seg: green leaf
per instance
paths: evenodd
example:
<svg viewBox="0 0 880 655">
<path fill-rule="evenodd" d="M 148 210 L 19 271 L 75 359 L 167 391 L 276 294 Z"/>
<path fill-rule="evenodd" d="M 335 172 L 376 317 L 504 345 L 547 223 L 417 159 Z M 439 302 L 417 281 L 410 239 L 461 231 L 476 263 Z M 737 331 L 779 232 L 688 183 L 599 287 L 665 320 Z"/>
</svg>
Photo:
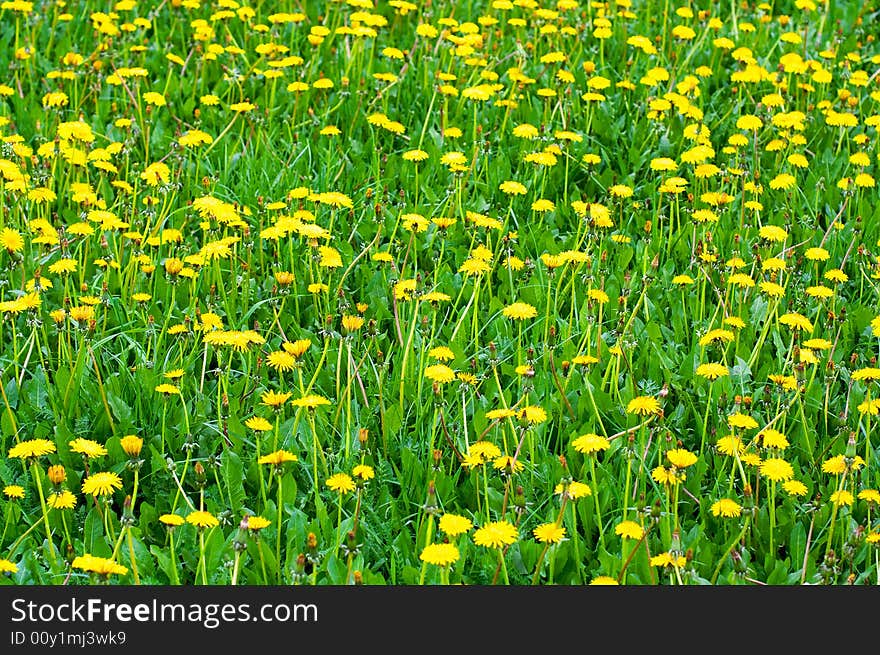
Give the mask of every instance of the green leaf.
<svg viewBox="0 0 880 655">
<path fill-rule="evenodd" d="M 93 507 L 89 511 L 84 522 L 83 533 L 83 540 L 86 553 L 100 557 L 109 556 L 112 552 L 106 541 L 104 534 L 104 527 L 101 515 L 97 508 Z"/>
<path fill-rule="evenodd" d="M 239 514 L 245 499 L 243 467 L 240 457 L 231 449 L 226 449 L 223 454 L 221 464 L 221 474 L 227 490 L 231 509 L 235 515 Z"/>
<path fill-rule="evenodd" d="M 169 584 L 174 578 L 174 572 L 175 566 L 172 562 L 170 556 L 170 549 L 161 548 L 157 545 L 152 545 L 150 548 L 150 552 L 156 559 L 159 568 L 166 576 Z"/>
<path fill-rule="evenodd" d="M 107 401 L 111 409 L 115 419 L 122 424 L 131 424 L 132 412 L 131 408 L 118 396 L 109 392 L 107 394 Z"/>
<path fill-rule="evenodd" d="M 803 562 L 806 549 L 806 529 L 802 523 L 796 523 L 789 534 L 789 547 L 792 554 L 793 564 L 800 568 Z"/>
</svg>

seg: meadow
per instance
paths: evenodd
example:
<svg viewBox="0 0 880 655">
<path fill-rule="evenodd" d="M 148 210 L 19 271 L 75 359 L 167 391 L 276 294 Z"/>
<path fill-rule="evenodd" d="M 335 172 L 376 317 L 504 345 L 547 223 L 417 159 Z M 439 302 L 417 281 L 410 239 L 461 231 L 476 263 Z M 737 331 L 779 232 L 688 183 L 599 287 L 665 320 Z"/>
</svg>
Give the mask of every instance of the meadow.
<svg viewBox="0 0 880 655">
<path fill-rule="evenodd" d="M 875 174 L 880 158 L 880 4 L 876 1 L 538 0 L 354 0 L 328 2 L 253 0 L 1 0 L 0 19 L 0 584 L 35 585 L 871 585 L 880 583 L 880 367 L 880 222 Z"/>
</svg>

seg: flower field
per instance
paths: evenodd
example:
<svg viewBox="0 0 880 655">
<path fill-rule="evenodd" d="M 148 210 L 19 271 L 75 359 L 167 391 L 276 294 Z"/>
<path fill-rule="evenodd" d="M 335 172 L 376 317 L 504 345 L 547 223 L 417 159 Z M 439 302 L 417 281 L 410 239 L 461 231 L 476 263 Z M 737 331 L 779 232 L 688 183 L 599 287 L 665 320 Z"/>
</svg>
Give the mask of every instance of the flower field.
<svg viewBox="0 0 880 655">
<path fill-rule="evenodd" d="M 1 0 L 0 22 L 0 584 L 33 585 L 871 585 L 880 583 L 880 217 L 875 174 L 880 161 L 880 4 L 876 1 L 540 0 L 355 0 L 322 2 L 255 0 Z"/>
</svg>

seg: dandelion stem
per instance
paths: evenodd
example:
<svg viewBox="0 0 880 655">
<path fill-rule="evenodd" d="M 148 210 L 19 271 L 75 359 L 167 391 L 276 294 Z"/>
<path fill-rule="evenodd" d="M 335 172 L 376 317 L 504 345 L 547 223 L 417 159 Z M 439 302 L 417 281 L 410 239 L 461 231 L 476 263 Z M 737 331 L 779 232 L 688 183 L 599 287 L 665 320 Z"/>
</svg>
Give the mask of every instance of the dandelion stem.
<svg viewBox="0 0 880 655">
<path fill-rule="evenodd" d="M 601 513 L 599 498 L 599 487 L 597 483 L 595 460 L 595 455 L 589 456 L 590 462 L 591 480 L 593 487 L 593 494 L 595 506 L 596 520 L 599 531 L 600 544 L 603 549 L 605 547 L 604 534 L 604 528 Z"/>
<path fill-rule="evenodd" d="M 201 570 L 202 578 L 202 584 L 207 586 L 207 580 L 205 556 L 204 530 L 199 527 L 199 560 L 196 573 L 197 577 L 199 570 Z"/>
<path fill-rule="evenodd" d="M 33 530 L 39 526 L 43 519 L 38 518 L 34 523 L 30 525 L 28 529 L 18 537 L 18 538 L 10 547 L 6 558 L 11 558 L 14 554 L 17 548 L 21 543 Z"/>
<path fill-rule="evenodd" d="M 710 584 L 714 585 L 717 579 L 723 565 L 726 561 L 731 552 L 737 543 L 741 541 L 745 535 L 750 525 L 751 518 L 749 515 L 744 523 L 743 527 L 737 535 L 728 545 L 723 555 L 721 556 L 710 580 Z"/>
<path fill-rule="evenodd" d="M 129 526 L 126 526 L 125 531 L 127 535 L 127 540 L 129 549 L 130 563 L 135 585 L 140 585 L 140 581 L 137 563 L 137 559 L 135 555 L 133 544 L 133 537 Z"/>
<path fill-rule="evenodd" d="M 236 586 L 239 571 L 240 559 L 240 551 L 236 549 L 234 556 L 234 562 L 233 569 L 231 577 L 231 586 Z"/>
<path fill-rule="evenodd" d="M 280 471 L 276 471 L 277 485 L 277 505 L 276 538 L 276 562 L 278 569 L 278 580 L 279 584 L 283 584 L 283 572 L 284 568 L 281 561 L 281 536 L 283 531 L 282 526 L 283 496 L 282 498 L 282 476 Z"/>
<path fill-rule="evenodd" d="M 170 557 L 172 565 L 172 572 L 171 585 L 180 585 L 180 582 L 178 570 L 178 563 L 176 555 L 173 534 L 173 528 L 169 528 Z"/>
<path fill-rule="evenodd" d="M 36 461 L 34 459 L 32 466 L 32 472 L 37 488 L 41 507 L 42 517 L 45 528 L 49 549 L 50 556 L 53 566 L 57 564 L 55 549 L 51 534 L 51 530 L 49 524 L 45 498 L 39 473 Z"/>
</svg>

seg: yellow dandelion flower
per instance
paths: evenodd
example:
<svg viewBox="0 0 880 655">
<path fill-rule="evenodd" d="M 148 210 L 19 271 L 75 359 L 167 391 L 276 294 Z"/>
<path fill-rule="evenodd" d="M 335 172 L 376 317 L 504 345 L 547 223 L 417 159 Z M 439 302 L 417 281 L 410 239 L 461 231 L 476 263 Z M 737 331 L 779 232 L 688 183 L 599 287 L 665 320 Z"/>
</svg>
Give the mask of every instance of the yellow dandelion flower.
<svg viewBox="0 0 880 655">
<path fill-rule="evenodd" d="M 439 566 L 448 566 L 458 561 L 460 554 L 458 549 L 454 544 L 444 543 L 439 544 L 430 544 L 423 549 L 419 557 L 422 561 Z"/>
<path fill-rule="evenodd" d="M 561 542 L 566 533 L 566 529 L 553 522 L 542 524 L 534 528 L 532 532 L 536 540 L 542 543 L 555 544 Z"/>
<path fill-rule="evenodd" d="M 507 545 L 513 544 L 518 538 L 518 533 L 516 527 L 506 520 L 502 520 L 488 523 L 476 531 L 473 536 L 475 545 L 484 546 L 490 548 L 500 548 Z"/>
<path fill-rule="evenodd" d="M 659 401 L 655 398 L 651 396 L 638 396 L 629 401 L 626 410 L 627 413 L 640 415 L 659 414 L 661 410 Z"/>
<path fill-rule="evenodd" d="M 91 475 L 83 480 L 81 489 L 84 494 L 96 496 L 103 496 L 112 494 L 114 490 L 122 488 L 122 480 L 118 474 L 111 472 L 99 472 Z"/>
<path fill-rule="evenodd" d="M 186 518 L 186 522 L 197 527 L 202 529 L 215 527 L 219 525 L 219 520 L 214 515 L 209 512 L 201 510 L 197 510 L 188 514 Z"/>
<path fill-rule="evenodd" d="M 354 481 L 347 473 L 336 473 L 326 480 L 326 486 L 332 490 L 344 495 L 349 492 L 353 491 L 357 488 Z"/>
</svg>

